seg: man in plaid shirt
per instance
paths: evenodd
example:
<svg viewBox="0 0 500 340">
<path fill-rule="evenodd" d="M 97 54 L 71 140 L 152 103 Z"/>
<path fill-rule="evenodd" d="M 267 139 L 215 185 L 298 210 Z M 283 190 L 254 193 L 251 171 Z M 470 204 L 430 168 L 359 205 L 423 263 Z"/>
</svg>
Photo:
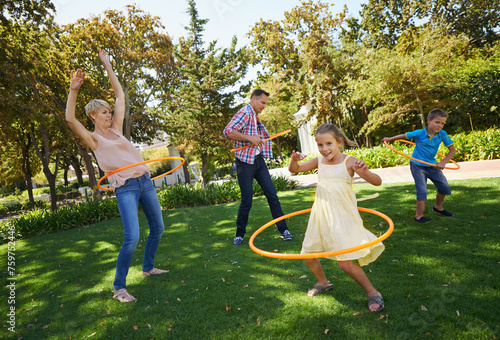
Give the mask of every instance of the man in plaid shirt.
<svg viewBox="0 0 500 340">
<path fill-rule="evenodd" d="M 235 152 L 238 181 L 241 192 L 241 201 L 236 222 L 236 235 L 233 242 L 235 246 L 240 245 L 243 241 L 247 226 L 249 213 L 252 205 L 253 191 L 253 179 L 255 178 L 263 190 L 269 205 L 273 219 L 283 216 L 283 212 L 273 183 L 267 167 L 264 158 L 272 158 L 272 141 L 265 142 L 262 140 L 270 137 L 268 132 L 260 120 L 258 116 L 266 106 L 268 102 L 269 93 L 261 89 L 257 89 L 252 92 L 249 103 L 235 114 L 223 131 L 223 135 L 228 138 L 235 141 L 235 148 L 250 145 L 249 147 Z M 286 222 L 283 220 L 275 224 L 284 240 L 291 240 L 292 236 L 287 227 Z"/>
</svg>

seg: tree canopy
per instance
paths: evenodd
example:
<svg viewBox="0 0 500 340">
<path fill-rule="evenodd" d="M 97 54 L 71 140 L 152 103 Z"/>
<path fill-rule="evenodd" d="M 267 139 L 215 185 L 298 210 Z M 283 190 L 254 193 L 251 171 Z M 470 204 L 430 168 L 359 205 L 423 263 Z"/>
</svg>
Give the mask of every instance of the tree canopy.
<svg viewBox="0 0 500 340">
<path fill-rule="evenodd" d="M 212 177 L 209 165 L 219 159 L 223 159 L 228 149 L 228 142 L 222 135 L 222 131 L 237 107 L 236 100 L 248 90 L 248 86 L 238 84 L 245 75 L 249 65 L 249 54 L 246 48 L 236 49 L 237 40 L 234 36 L 230 47 L 222 49 L 216 47 L 216 41 L 205 44 L 203 40 L 203 32 L 207 19 L 200 19 L 194 1 L 189 1 L 190 25 L 185 27 L 188 33 L 187 38 L 180 38 L 178 43 L 175 47 L 175 57 L 177 69 L 176 84 L 169 89 L 165 118 L 166 129 L 170 136 L 171 141 L 183 150 L 188 151 L 200 159 L 202 164 L 203 185 Z"/>
</svg>

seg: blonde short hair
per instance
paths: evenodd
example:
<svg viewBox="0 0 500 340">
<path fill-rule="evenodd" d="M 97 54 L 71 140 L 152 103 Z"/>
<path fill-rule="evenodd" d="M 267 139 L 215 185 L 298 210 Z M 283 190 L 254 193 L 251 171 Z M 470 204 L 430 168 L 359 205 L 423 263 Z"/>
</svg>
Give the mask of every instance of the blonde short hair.
<svg viewBox="0 0 500 340">
<path fill-rule="evenodd" d="M 93 121 L 93 118 L 89 115 L 98 111 L 101 107 L 105 107 L 111 111 L 112 110 L 110 106 L 106 101 L 99 99 L 92 99 L 85 107 L 85 111 L 88 117 L 92 119 Z"/>
</svg>

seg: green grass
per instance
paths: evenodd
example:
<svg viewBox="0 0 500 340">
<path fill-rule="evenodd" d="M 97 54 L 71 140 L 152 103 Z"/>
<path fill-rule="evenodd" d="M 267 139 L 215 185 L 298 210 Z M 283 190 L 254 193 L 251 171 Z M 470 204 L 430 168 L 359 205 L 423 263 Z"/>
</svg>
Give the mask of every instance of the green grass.
<svg viewBox="0 0 500 340">
<path fill-rule="evenodd" d="M 131 304 L 121 304 L 111 298 L 116 258 L 121 245 L 123 234 L 120 218 L 16 242 L 16 334 L 8 333 L 6 321 L 8 309 L 7 244 L 0 246 L 0 261 L 4 285 L 0 306 L 4 338 L 21 339 L 188 339 L 314 339 L 327 338 L 350 339 L 492 339 L 500 337 L 500 244 L 500 216 L 499 212 L 500 178 L 450 181 L 453 193 L 445 203 L 445 208 L 456 215 L 452 218 L 441 217 L 431 211 L 435 194 L 431 183 L 426 213 L 433 221 L 423 225 L 413 222 L 415 200 L 413 183 L 386 184 L 379 188 L 363 184 L 353 186 L 359 197 L 379 192 L 380 197 L 370 201 L 360 202 L 360 206 L 381 211 L 393 219 L 396 231 L 384 242 L 386 249 L 378 260 L 364 268 L 373 284 L 385 296 L 386 308 L 382 313 L 370 313 L 366 307 L 367 300 L 361 288 L 332 261 L 322 260 L 325 272 L 335 287 L 332 291 L 313 298 L 307 297 L 305 292 L 316 282 L 302 260 L 281 260 L 259 256 L 248 248 L 248 239 L 255 230 L 271 219 L 265 197 L 255 198 L 244 246 L 232 247 L 238 202 L 215 206 L 164 211 L 166 230 L 156 256 L 156 267 L 170 269 L 168 274 L 142 279 L 141 264 L 147 229 L 143 227 L 141 240 L 128 276 L 128 290 L 139 299 Z M 290 218 L 287 223 L 295 238 L 289 242 L 282 241 L 273 226 L 257 236 L 255 245 L 264 250 L 284 252 L 299 252 L 308 217 L 306 214 Z M 278 193 L 285 213 L 311 207 L 314 198 L 314 187 Z M 367 228 L 377 235 L 387 231 L 387 223 L 377 216 L 362 213 Z M 148 225 L 142 214 L 141 225 Z"/>
</svg>

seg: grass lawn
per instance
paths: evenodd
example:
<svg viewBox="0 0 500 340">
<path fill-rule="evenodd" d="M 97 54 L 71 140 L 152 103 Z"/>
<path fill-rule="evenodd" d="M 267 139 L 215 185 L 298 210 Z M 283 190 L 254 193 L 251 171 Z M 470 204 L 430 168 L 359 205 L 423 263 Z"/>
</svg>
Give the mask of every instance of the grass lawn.
<svg viewBox="0 0 500 340">
<path fill-rule="evenodd" d="M 281 260 L 259 256 L 249 249 L 248 240 L 253 232 L 271 219 L 266 198 L 255 198 L 244 244 L 238 247 L 232 246 L 238 202 L 216 206 L 180 209 L 164 211 L 166 229 L 156 257 L 156 267 L 170 270 L 168 274 L 141 279 L 141 264 L 147 231 L 145 218 L 141 214 L 142 235 L 128 278 L 128 290 L 139 300 L 124 305 L 111 298 L 116 259 L 123 237 L 121 220 L 117 219 L 16 242 L 15 334 L 8 331 L 8 315 L 7 244 L 0 246 L 3 286 L 0 307 L 4 338 L 21 339 L 167 339 L 314 339 L 327 338 L 350 339 L 496 339 L 500 337 L 500 178 L 481 179 L 450 181 L 453 194 L 445 203 L 445 208 L 456 215 L 452 218 L 442 217 L 431 211 L 435 193 L 431 183 L 426 215 L 433 220 L 424 225 L 414 222 L 415 197 L 413 183 L 386 184 L 380 187 L 361 184 L 354 187 L 359 197 L 379 192 L 380 197 L 372 201 L 359 202 L 359 206 L 377 210 L 391 217 L 395 224 L 395 231 L 384 243 L 387 248 L 377 261 L 363 268 L 374 285 L 385 296 L 386 308 L 380 313 L 369 313 L 365 292 L 331 260 L 322 260 L 325 272 L 335 288 L 331 291 L 313 298 L 306 296 L 306 292 L 316 281 L 302 260 Z M 273 226 L 256 237 L 255 245 L 263 250 L 299 253 L 309 214 L 289 218 L 288 224 L 295 240 L 284 242 Z M 285 213 L 312 207 L 315 187 L 278 193 Z M 387 222 L 376 216 L 362 213 L 367 228 L 378 235 L 387 230 Z"/>
</svg>

